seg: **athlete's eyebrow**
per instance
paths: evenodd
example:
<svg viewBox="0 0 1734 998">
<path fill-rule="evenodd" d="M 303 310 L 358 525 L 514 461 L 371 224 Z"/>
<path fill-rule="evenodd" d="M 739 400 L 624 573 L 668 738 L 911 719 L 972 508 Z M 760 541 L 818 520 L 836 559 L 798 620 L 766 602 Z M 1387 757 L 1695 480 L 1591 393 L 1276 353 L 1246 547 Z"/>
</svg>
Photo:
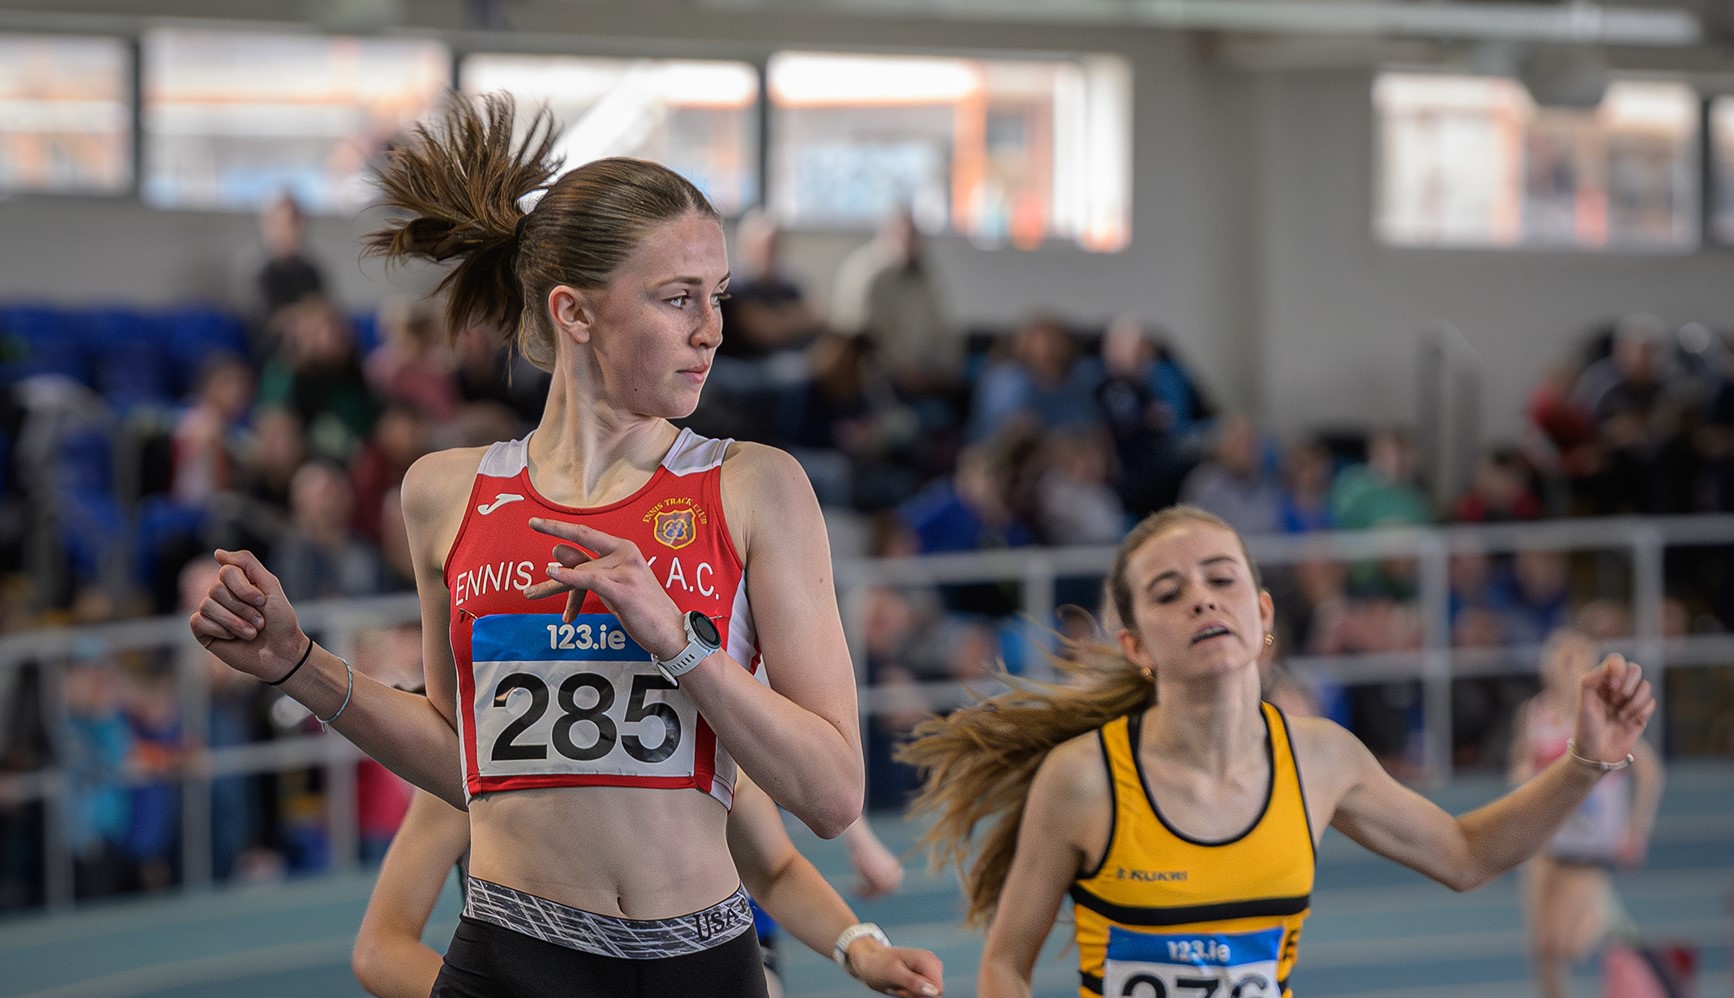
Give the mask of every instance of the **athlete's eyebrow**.
<svg viewBox="0 0 1734 998">
<path fill-rule="evenodd" d="M 1208 568 L 1223 563 L 1233 564 L 1236 560 L 1232 555 L 1221 554 L 1206 558 L 1199 562 L 1200 567 Z M 1181 572 L 1171 569 L 1155 576 L 1147 585 L 1146 590 L 1152 589 L 1161 582 L 1170 579 L 1179 579 Z"/>
<path fill-rule="evenodd" d="M 703 287 L 708 283 L 705 279 L 695 276 L 679 276 L 666 279 L 659 283 L 663 285 L 674 284 L 686 285 L 696 287 Z M 728 283 L 732 277 L 732 273 L 726 272 L 717 283 L 722 284 Z"/>
</svg>

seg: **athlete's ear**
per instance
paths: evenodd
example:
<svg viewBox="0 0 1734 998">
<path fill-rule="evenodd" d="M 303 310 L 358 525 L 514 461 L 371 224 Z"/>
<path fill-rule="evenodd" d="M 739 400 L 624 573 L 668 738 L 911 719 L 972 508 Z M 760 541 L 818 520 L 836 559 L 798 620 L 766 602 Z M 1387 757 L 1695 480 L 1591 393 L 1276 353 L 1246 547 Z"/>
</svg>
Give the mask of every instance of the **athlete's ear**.
<svg viewBox="0 0 1734 998">
<path fill-rule="evenodd" d="M 1268 589 L 1261 589 L 1259 595 L 1259 609 L 1263 634 L 1270 635 L 1274 630 L 1274 601 Z"/>
<path fill-rule="evenodd" d="M 581 291 L 566 285 L 557 285 L 548 292 L 547 310 L 557 335 L 566 337 L 575 344 L 588 343 L 594 323 L 594 307 Z"/>
<path fill-rule="evenodd" d="M 1122 652 L 1126 658 L 1139 668 L 1153 672 L 1155 668 L 1155 663 L 1145 648 L 1141 638 L 1132 630 L 1128 628 L 1122 628 L 1117 633 L 1117 639 Z"/>
</svg>

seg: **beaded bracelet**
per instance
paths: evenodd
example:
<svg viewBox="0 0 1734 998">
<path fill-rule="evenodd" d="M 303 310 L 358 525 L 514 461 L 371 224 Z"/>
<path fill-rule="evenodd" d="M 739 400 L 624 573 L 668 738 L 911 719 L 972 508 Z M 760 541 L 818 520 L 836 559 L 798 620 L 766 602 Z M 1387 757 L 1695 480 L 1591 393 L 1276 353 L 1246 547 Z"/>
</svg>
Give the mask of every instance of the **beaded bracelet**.
<svg viewBox="0 0 1734 998">
<path fill-rule="evenodd" d="M 1609 762 L 1587 758 L 1577 754 L 1574 740 L 1568 739 L 1566 747 L 1567 754 L 1575 763 L 1600 773 L 1607 773 L 1623 769 L 1633 764 L 1634 758 L 1632 754 L 1628 753 L 1623 760 L 1616 762 Z"/>
</svg>

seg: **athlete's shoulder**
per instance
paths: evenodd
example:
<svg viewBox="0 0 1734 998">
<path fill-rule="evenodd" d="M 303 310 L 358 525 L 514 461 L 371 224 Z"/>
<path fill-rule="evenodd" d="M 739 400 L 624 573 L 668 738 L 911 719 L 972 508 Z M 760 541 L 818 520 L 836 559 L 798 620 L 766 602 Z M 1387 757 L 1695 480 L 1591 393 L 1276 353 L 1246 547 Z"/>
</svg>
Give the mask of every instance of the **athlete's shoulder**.
<svg viewBox="0 0 1734 998">
<path fill-rule="evenodd" d="M 721 489 L 726 513 L 737 534 L 736 540 L 745 556 L 763 527 L 767 536 L 802 536 L 820 520 L 818 502 L 804 470 L 793 456 L 778 448 L 756 443 L 738 441 L 731 444 L 721 466 Z"/>
<path fill-rule="evenodd" d="M 797 484 L 810 490 L 806 473 L 797 460 L 787 452 L 773 446 L 747 441 L 734 441 L 729 445 L 722 464 L 725 481 L 731 488 L 743 488 L 749 490 L 763 489 L 773 492 L 779 492 L 791 485 Z"/>
<path fill-rule="evenodd" d="M 489 448 L 484 446 L 448 449 L 431 453 L 417 459 L 406 472 L 402 488 L 402 500 L 406 519 L 414 521 L 436 517 L 466 501 L 483 458 Z"/>
<path fill-rule="evenodd" d="M 1108 767 L 1099 736 L 1099 728 L 1070 738 L 1051 749 L 1039 768 L 1038 780 L 1046 785 L 1050 794 L 1070 804 L 1082 803 L 1107 796 L 1109 785 Z"/>
<path fill-rule="evenodd" d="M 1349 775 L 1353 769 L 1375 759 L 1359 738 L 1336 722 L 1327 718 L 1285 715 L 1288 726 L 1291 747 L 1308 773 L 1323 770 Z"/>
</svg>

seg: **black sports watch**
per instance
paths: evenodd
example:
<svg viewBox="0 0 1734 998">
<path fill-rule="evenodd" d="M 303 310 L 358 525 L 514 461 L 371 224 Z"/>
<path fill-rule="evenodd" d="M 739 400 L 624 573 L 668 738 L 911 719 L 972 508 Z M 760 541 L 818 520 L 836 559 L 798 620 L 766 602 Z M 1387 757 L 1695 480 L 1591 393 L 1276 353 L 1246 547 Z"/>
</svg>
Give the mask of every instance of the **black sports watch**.
<svg viewBox="0 0 1734 998">
<path fill-rule="evenodd" d="M 678 686 L 679 678 L 694 668 L 704 659 L 721 648 L 720 635 L 714 623 L 701 612 L 694 610 L 686 613 L 683 622 L 688 641 L 686 647 L 675 657 L 666 661 L 652 656 L 653 662 L 663 675 Z"/>
</svg>

